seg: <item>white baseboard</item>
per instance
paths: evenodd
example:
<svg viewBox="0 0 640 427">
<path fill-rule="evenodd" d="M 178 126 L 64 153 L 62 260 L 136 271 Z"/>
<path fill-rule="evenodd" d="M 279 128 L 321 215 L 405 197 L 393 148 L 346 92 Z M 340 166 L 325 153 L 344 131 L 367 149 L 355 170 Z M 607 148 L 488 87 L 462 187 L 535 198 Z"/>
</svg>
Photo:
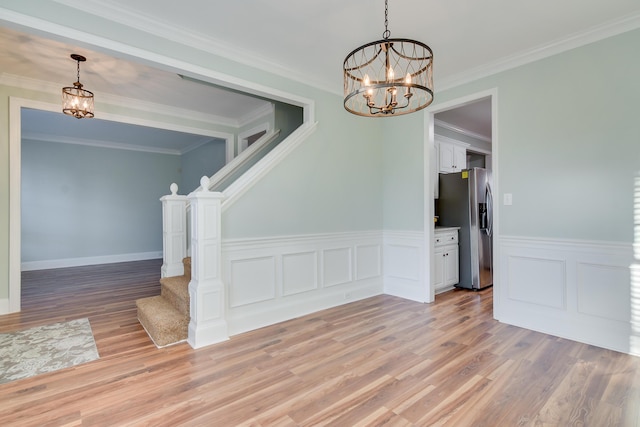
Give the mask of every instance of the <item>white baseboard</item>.
<svg viewBox="0 0 640 427">
<path fill-rule="evenodd" d="M 164 256 L 160 250 L 155 252 L 134 253 L 126 254 L 110 255 L 90 257 L 74 258 L 36 261 L 25 262 L 21 263 L 21 271 L 28 271 L 82 266 L 114 263 L 146 260 L 153 259 L 160 259 Z"/>
<path fill-rule="evenodd" d="M 500 269 L 494 298 L 498 298 L 500 309 L 498 319 L 503 322 L 565 338 L 622 352 L 640 355 L 639 331 L 634 332 L 632 325 L 640 323 L 639 313 L 633 311 L 640 293 L 640 277 L 632 272 L 639 269 L 633 257 L 632 243 L 620 243 L 513 237 L 502 237 L 499 242 Z"/>
</svg>

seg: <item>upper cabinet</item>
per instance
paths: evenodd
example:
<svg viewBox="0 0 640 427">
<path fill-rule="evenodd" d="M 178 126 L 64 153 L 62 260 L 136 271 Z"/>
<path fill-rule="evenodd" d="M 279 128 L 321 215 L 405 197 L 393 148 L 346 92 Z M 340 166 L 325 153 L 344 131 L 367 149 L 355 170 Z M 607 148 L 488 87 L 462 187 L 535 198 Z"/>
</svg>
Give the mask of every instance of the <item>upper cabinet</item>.
<svg viewBox="0 0 640 427">
<path fill-rule="evenodd" d="M 469 145 L 458 141 L 436 135 L 435 139 L 439 165 L 438 169 L 440 173 L 451 173 L 460 171 L 467 168 L 466 152 Z"/>
</svg>

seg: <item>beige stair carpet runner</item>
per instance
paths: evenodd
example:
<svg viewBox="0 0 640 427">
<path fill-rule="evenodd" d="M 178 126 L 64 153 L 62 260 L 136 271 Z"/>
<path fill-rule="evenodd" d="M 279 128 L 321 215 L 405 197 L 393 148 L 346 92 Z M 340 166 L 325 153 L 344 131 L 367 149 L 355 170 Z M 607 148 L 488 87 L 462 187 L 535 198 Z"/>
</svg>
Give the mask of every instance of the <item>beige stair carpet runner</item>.
<svg viewBox="0 0 640 427">
<path fill-rule="evenodd" d="M 188 327 L 190 319 L 190 301 L 188 287 L 191 277 L 191 259 L 186 257 L 183 261 L 184 271 L 183 276 L 167 277 L 160 279 L 161 287 L 161 295 L 136 300 L 139 321 L 157 347 L 163 347 L 185 341 L 188 336 Z"/>
</svg>

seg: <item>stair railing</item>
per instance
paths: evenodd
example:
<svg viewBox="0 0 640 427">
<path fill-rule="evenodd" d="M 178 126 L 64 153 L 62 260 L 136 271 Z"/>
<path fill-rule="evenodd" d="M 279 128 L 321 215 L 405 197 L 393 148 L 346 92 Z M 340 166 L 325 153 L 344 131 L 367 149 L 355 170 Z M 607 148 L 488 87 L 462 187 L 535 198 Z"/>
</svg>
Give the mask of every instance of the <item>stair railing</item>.
<svg viewBox="0 0 640 427">
<path fill-rule="evenodd" d="M 191 233 L 191 208 L 188 196 L 177 194 L 178 186 L 174 182 L 170 187 L 171 195 L 161 197 L 163 216 L 163 264 L 161 268 L 161 277 L 181 276 L 184 272 L 182 261 L 186 256 L 192 256 Z M 264 156 L 264 152 L 271 149 L 275 140 L 280 134 L 280 130 L 271 130 L 257 140 L 239 155 L 209 178 L 207 190 L 211 190 L 218 186 L 226 184 L 237 175 L 245 172 L 257 159 Z M 198 187 L 194 192 L 200 191 L 203 187 Z"/>
<path fill-rule="evenodd" d="M 222 210 L 235 200 L 314 131 L 316 127 L 316 123 L 304 124 L 288 136 L 286 146 L 278 145 L 276 139 L 280 131 L 274 131 L 267 133 L 211 178 L 203 176 L 200 181 L 201 185 L 187 196 L 177 195 L 178 187 L 174 182 L 170 187 L 172 194 L 161 198 L 163 215 L 163 265 L 161 271 L 162 277 L 184 275 L 182 259 L 191 254 L 191 280 L 189 284 L 190 306 L 191 317 L 188 332 L 188 342 L 192 347 L 197 348 L 223 341 L 229 339 L 226 318 L 225 290 L 221 273 L 221 218 Z M 223 207 L 223 200 L 227 201 Z"/>
</svg>

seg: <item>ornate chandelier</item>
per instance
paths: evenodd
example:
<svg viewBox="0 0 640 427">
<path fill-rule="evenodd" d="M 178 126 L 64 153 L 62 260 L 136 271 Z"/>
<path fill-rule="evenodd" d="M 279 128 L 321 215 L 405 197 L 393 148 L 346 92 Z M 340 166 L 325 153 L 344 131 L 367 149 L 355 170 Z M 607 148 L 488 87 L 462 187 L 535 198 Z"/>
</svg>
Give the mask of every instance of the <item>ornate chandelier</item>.
<svg viewBox="0 0 640 427">
<path fill-rule="evenodd" d="M 390 38 L 388 27 L 388 0 L 385 0 L 385 28 L 383 39 L 363 45 L 351 52 L 344 61 L 344 106 L 347 111 L 357 115 L 371 117 L 383 117 L 407 114 L 423 109 L 433 102 L 433 51 L 425 44 L 414 40 Z"/>
<path fill-rule="evenodd" d="M 80 74 L 80 62 L 87 61 L 84 56 L 76 54 L 71 54 L 70 57 L 77 62 L 77 81 L 73 83 L 73 87 L 63 87 L 62 92 L 62 96 L 63 112 L 74 117 L 79 119 L 84 118 L 90 118 L 94 117 L 94 96 L 92 92 L 85 90 L 80 82 L 79 76 Z"/>
</svg>

